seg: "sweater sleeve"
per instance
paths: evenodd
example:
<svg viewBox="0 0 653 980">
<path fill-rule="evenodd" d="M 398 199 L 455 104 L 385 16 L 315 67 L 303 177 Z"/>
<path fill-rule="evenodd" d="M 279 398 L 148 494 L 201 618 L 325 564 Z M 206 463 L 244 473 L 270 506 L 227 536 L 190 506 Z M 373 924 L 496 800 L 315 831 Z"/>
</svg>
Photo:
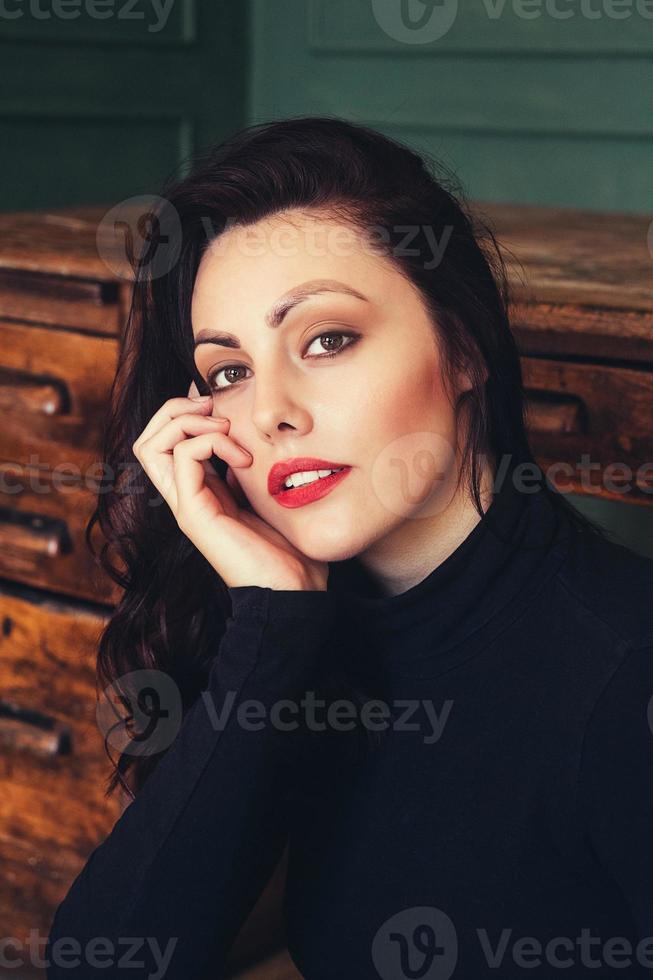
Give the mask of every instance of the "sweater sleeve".
<svg viewBox="0 0 653 980">
<path fill-rule="evenodd" d="M 653 645 L 628 652 L 599 697 L 587 727 L 579 775 L 579 798 L 585 827 L 596 857 L 617 885 L 629 906 L 640 937 L 653 935 Z"/>
<path fill-rule="evenodd" d="M 94 849 L 55 913 L 44 952 L 48 980 L 118 978 L 127 966 L 138 967 L 138 976 L 165 976 L 166 980 L 191 980 L 202 976 L 208 966 L 213 977 L 220 977 L 227 953 L 280 858 L 288 831 L 288 802 L 300 750 L 302 727 L 301 700 L 311 685 L 332 617 L 332 596 L 329 592 L 277 590 L 255 586 L 231 587 L 232 612 L 210 671 L 207 690 L 192 704 L 164 756 L 104 840 Z"/>
</svg>

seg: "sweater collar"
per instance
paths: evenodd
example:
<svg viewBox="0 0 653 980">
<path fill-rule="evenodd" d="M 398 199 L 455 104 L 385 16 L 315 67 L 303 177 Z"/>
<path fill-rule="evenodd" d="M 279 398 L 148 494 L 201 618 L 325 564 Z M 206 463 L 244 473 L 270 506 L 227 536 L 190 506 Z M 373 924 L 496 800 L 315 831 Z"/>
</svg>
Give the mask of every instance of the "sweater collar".
<svg viewBox="0 0 653 980">
<path fill-rule="evenodd" d="M 471 653 L 515 611 L 563 560 L 569 537 L 569 526 L 550 499 L 551 491 L 539 485 L 528 492 L 517 488 L 511 470 L 497 487 L 487 511 L 460 545 L 419 583 L 395 596 L 381 596 L 374 582 L 356 558 L 330 564 L 328 587 L 339 613 L 339 634 L 349 641 L 340 647 L 338 654 L 360 673 L 432 673 L 445 669 Z"/>
</svg>

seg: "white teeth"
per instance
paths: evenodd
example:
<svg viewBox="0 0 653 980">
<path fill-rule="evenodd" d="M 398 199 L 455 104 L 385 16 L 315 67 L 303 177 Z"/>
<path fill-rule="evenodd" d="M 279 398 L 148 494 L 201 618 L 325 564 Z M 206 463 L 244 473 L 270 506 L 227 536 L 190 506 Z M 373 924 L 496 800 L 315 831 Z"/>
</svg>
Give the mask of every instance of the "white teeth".
<svg viewBox="0 0 653 980">
<path fill-rule="evenodd" d="M 333 472 L 338 472 L 344 467 L 342 467 L 332 470 L 326 469 L 298 472 L 287 477 L 284 483 L 284 488 L 287 489 L 295 488 L 313 482 L 318 479 L 328 476 Z"/>
</svg>

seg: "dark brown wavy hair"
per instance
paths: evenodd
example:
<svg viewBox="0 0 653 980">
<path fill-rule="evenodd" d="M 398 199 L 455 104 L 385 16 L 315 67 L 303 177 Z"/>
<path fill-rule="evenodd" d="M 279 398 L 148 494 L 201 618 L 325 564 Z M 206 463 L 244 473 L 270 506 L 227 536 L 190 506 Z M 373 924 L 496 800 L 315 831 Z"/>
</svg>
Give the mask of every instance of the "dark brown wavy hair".
<svg viewBox="0 0 653 980">
<path fill-rule="evenodd" d="M 473 386 L 460 397 L 467 403 L 469 424 L 461 471 L 480 515 L 484 515 L 479 489 L 481 459 L 488 455 L 536 465 L 528 443 L 520 359 L 508 319 L 508 281 L 503 259 L 490 224 L 471 209 L 456 177 L 437 161 L 370 128 L 332 116 L 282 119 L 245 128 L 223 143 L 195 156 L 186 176 L 169 178 L 160 193 L 168 213 L 175 215 L 174 261 L 168 271 L 139 256 L 135 262 L 132 301 L 107 413 L 103 454 L 106 477 L 85 534 L 94 558 L 124 591 L 99 641 L 98 682 L 103 685 L 115 683 L 122 674 L 145 667 L 166 671 L 180 688 L 184 713 L 204 687 L 231 609 L 228 590 L 216 572 L 180 530 L 174 516 L 134 458 L 131 446 L 166 399 L 186 394 L 192 379 L 202 394 L 210 391 L 194 364 L 190 310 L 194 281 L 203 252 L 214 238 L 232 224 L 246 226 L 289 208 L 318 209 L 359 229 L 384 229 L 387 252 L 400 272 L 418 288 L 443 345 L 445 380 L 465 368 Z M 164 753 L 139 756 L 122 752 L 108 781 L 107 796 L 120 782 L 132 798 Z M 544 489 L 576 528 L 603 534 L 605 529 L 584 517 L 545 480 Z M 90 537 L 97 522 L 105 539 L 98 556 Z M 447 242 L 437 265 L 433 266 L 432 238 Z M 214 457 L 214 467 L 223 477 L 226 466 Z M 404 246 L 407 228 L 413 230 L 408 249 Z"/>
</svg>

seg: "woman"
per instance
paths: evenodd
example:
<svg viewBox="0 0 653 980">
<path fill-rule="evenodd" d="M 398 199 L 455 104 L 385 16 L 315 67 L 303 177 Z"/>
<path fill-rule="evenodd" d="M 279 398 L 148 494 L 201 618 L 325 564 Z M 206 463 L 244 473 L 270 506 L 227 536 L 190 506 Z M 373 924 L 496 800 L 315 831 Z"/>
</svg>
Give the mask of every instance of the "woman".
<svg viewBox="0 0 653 980">
<path fill-rule="evenodd" d="M 373 130 L 335 118 L 300 118 L 251 127 L 196 161 L 193 172 L 164 190 L 180 229 L 170 269 L 140 264 L 104 453 L 112 473 L 138 459 L 138 479 L 101 495 L 95 516 L 109 540 L 101 560 L 125 590 L 100 644 L 99 673 L 105 685 L 141 668 L 175 680 L 184 720 L 169 737 L 164 696 L 146 738 L 126 743 L 110 788 L 130 774 L 132 801 L 77 877 L 57 911 L 46 952 L 50 977 L 71 976 L 71 954 L 56 956 L 57 939 L 77 939 L 76 969 L 85 977 L 114 976 L 128 952 L 146 976 L 219 977 L 234 939 L 289 841 L 285 910 L 290 953 L 304 977 L 316 978 L 520 976 L 571 967 L 573 975 L 638 975 L 650 967 L 653 927 L 653 740 L 647 712 L 653 689 L 653 624 L 649 611 L 653 563 L 610 541 L 552 488 L 533 460 L 524 426 L 524 399 L 519 358 L 508 322 L 506 277 L 494 236 L 418 155 Z M 102 957 L 93 952 L 92 937 L 103 937 Z"/>
</svg>

